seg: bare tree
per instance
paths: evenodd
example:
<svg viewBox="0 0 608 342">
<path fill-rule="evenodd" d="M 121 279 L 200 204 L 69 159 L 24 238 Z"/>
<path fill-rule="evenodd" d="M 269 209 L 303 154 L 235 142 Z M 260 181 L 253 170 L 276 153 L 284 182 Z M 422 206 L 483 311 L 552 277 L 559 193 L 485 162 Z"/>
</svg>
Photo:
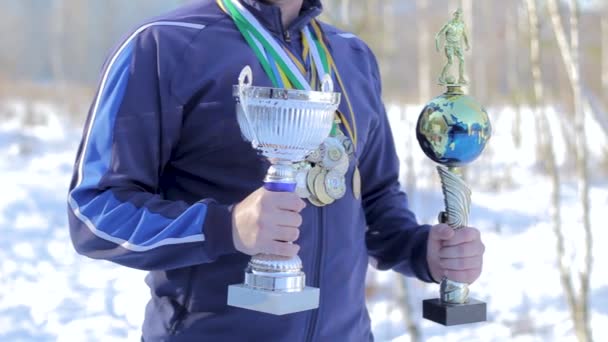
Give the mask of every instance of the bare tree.
<svg viewBox="0 0 608 342">
<path fill-rule="evenodd" d="M 428 9 L 429 5 L 428 0 L 416 0 L 417 10 L 418 40 L 418 82 L 419 98 L 418 102 L 421 104 L 425 103 L 431 99 L 431 81 L 430 76 L 431 70 L 431 66 L 429 53 L 431 50 L 429 43 L 431 39 L 427 22 Z"/>
<path fill-rule="evenodd" d="M 410 295 L 408 294 L 410 293 L 409 282 L 407 278 L 401 275 L 396 275 L 398 278 L 397 287 L 398 289 L 397 300 L 400 304 L 404 317 L 407 331 L 408 331 L 411 342 L 418 342 L 422 341 L 421 332 L 419 327 L 416 321 L 413 316 L 413 312 Z"/>
<path fill-rule="evenodd" d="M 605 4 L 601 20 L 601 26 L 602 48 L 602 83 L 604 98 L 605 105 L 608 107 L 608 4 Z"/>
<path fill-rule="evenodd" d="M 565 240 L 562 228 L 561 217 L 561 200 L 560 177 L 555 156 L 555 153 L 551 139 L 552 135 L 551 128 L 548 123 L 548 119 L 544 110 L 544 87 L 542 81 L 542 73 L 540 55 L 539 30 L 539 26 L 538 14 L 536 6 L 536 0 L 525 0 L 528 13 L 530 32 L 530 57 L 533 81 L 534 94 L 533 98 L 538 136 L 539 149 L 545 159 L 543 160 L 551 179 L 551 193 L 550 216 L 554 233 L 556 238 L 556 249 L 561 282 L 566 294 L 567 300 L 572 312 L 572 316 L 575 317 L 573 308 L 576 307 L 575 300 L 574 289 L 565 254 Z"/>
<path fill-rule="evenodd" d="M 592 336 L 589 324 L 589 309 L 588 305 L 589 287 L 589 278 L 592 266 L 592 235 L 590 217 L 589 182 L 588 169 L 588 151 L 585 130 L 585 119 L 580 72 L 579 47 L 578 16 L 579 18 L 578 4 L 576 0 L 569 0 L 570 14 L 570 43 L 568 41 L 559 11 L 557 0 L 548 0 L 547 3 L 553 28 L 572 91 L 573 95 L 575 138 L 576 165 L 578 174 L 580 202 L 582 207 L 583 227 L 585 235 L 584 262 L 578 276 L 580 284 L 580 292 L 577 296 L 574 292 L 573 279 L 571 274 L 562 274 L 562 283 L 565 288 L 568 301 L 573 317 L 576 334 L 579 341 L 592 341 Z"/>
</svg>

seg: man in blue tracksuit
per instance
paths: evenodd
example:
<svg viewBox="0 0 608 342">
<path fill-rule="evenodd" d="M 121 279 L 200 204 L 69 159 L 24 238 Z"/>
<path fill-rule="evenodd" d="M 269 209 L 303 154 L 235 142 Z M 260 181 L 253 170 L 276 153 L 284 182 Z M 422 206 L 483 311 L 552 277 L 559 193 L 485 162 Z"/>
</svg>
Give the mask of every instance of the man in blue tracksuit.
<svg viewBox="0 0 608 342">
<path fill-rule="evenodd" d="M 150 271 L 146 281 L 152 291 L 142 332 L 145 341 L 371 341 L 370 320 L 365 303 L 365 276 L 369 260 L 380 269 L 392 269 L 430 283 L 448 273 L 453 280 L 470 283 L 480 276 L 483 248 L 477 229 L 469 228 L 455 231 L 444 225 L 430 226 L 418 224 L 397 181 L 399 164 L 381 97 L 381 80 L 374 55 L 359 38 L 321 23 L 327 45 L 344 82 L 337 90 L 350 96 L 355 125 L 357 158 L 351 162 L 346 181 L 349 186 L 346 196 L 327 207 L 317 207 L 293 194 L 267 192 L 260 187 L 269 164 L 242 138 L 236 118 L 232 88 L 245 64 L 252 66 L 255 86 L 272 86 L 259 61 L 227 13 L 215 1 L 203 0 L 148 22 L 131 33 L 110 56 L 105 65 L 100 85 L 90 111 L 78 154 L 68 200 L 71 238 L 77 251 L 92 258 L 108 260 L 129 267 Z M 275 316 L 226 306 L 227 286 L 240 283 L 251 254 L 264 253 L 302 257 L 307 285 L 321 288 L 319 309 L 294 314 Z M 320 0 L 239 0 L 293 56 L 302 56 L 301 32 L 322 10 Z M 361 197 L 354 195 L 350 185 L 357 166 L 362 176 Z M 339 111 L 349 113 L 348 104 L 343 100 Z"/>
</svg>

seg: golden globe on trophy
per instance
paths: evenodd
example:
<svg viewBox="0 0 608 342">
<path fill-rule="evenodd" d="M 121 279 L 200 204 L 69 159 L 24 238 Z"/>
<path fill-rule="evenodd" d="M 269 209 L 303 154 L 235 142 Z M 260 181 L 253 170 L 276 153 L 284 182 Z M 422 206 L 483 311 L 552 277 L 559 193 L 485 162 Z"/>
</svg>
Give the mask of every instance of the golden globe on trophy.
<svg viewBox="0 0 608 342">
<path fill-rule="evenodd" d="M 464 77 L 464 46 L 468 51 L 469 45 L 465 24 L 462 19 L 462 12 L 459 8 L 454 14 L 454 18 L 445 25 L 436 36 L 436 47 L 439 52 L 441 39 L 445 39 L 445 52 L 447 61 L 439 79 L 439 84 L 447 87 L 446 92 L 427 103 L 419 117 L 416 129 L 417 138 L 422 149 L 427 156 L 438 164 L 437 169 L 441 179 L 445 205 L 445 211 L 440 213 L 439 220 L 455 229 L 467 227 L 470 210 L 471 191 L 462 178 L 460 168 L 472 162 L 480 156 L 491 136 L 492 130 L 487 111 L 473 98 L 465 94 L 462 88 L 469 83 Z M 456 282 L 444 277 L 440 286 L 440 298 L 423 300 L 423 317 L 446 326 L 486 321 L 486 303 L 470 298 L 468 284 Z M 454 57 L 459 58 L 458 78 L 454 77 L 451 73 Z"/>
</svg>

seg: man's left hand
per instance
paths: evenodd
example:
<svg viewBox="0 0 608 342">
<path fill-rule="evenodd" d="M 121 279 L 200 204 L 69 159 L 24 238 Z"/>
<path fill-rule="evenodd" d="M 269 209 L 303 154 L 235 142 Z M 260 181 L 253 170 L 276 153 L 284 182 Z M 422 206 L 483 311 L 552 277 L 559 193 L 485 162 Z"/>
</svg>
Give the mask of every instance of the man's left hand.
<svg viewBox="0 0 608 342">
<path fill-rule="evenodd" d="M 429 269 L 434 280 L 439 282 L 444 276 L 453 281 L 470 284 L 479 278 L 482 269 L 483 257 L 485 247 L 481 240 L 480 233 L 477 229 L 468 227 L 462 228 L 456 230 L 444 224 L 440 224 L 432 227 L 430 231 L 427 247 L 427 258 Z"/>
</svg>

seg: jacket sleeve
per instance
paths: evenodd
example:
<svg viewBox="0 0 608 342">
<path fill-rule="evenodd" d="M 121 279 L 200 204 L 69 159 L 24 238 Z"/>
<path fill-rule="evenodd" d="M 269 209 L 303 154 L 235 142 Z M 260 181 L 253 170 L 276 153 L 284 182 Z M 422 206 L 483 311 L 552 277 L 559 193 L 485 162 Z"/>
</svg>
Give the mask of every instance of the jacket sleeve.
<svg viewBox="0 0 608 342">
<path fill-rule="evenodd" d="M 165 200 L 159 190 L 159 178 L 179 138 L 181 123 L 181 107 L 171 94 L 169 86 L 171 62 L 162 60 L 161 51 L 169 52 L 176 47 L 160 39 L 160 29 L 148 28 L 129 37 L 110 58 L 104 68 L 101 84 L 88 116 L 78 153 L 68 197 L 68 212 L 70 233 L 74 247 L 79 253 L 92 258 L 109 260 L 129 267 L 146 270 L 165 270 L 212 262 L 222 255 L 235 252 L 232 240 L 231 209 L 210 199 L 201 199 L 197 204 Z"/>
<path fill-rule="evenodd" d="M 427 243 L 430 226 L 419 224 L 413 212 L 408 209 L 408 201 L 407 196 L 400 188 L 399 179 L 399 161 L 395 149 L 393 137 L 381 96 L 381 82 L 377 63 L 370 50 L 372 69 L 374 85 L 374 106 L 378 115 L 372 120 L 368 140 L 364 149 L 360 155 L 360 165 L 362 176 L 362 200 L 368 226 L 366 234 L 366 242 L 369 254 L 375 267 L 381 270 L 392 269 L 409 276 L 414 276 L 425 282 L 432 282 L 426 258 Z"/>
</svg>

